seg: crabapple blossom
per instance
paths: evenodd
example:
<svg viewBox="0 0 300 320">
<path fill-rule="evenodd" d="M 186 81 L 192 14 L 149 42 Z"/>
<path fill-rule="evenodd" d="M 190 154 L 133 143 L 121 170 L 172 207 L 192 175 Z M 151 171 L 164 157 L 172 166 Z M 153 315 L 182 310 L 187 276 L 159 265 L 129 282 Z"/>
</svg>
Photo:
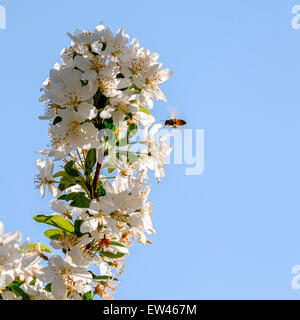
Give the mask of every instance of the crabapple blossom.
<svg viewBox="0 0 300 320">
<path fill-rule="evenodd" d="M 21 233 L 5 234 L 3 225 L 0 221 L 0 299 L 49 300 L 57 299 L 68 300 L 90 300 L 97 296 L 106 299 L 111 299 L 126 259 L 129 255 L 129 248 L 134 240 L 144 245 L 152 243 L 148 236 L 156 232 L 152 224 L 152 207 L 149 199 L 150 185 L 147 181 L 149 171 L 153 171 L 158 182 L 164 175 L 164 164 L 172 149 L 166 142 L 167 135 L 158 139 L 156 135 L 161 126 L 150 113 L 154 100 L 167 101 L 160 85 L 172 76 L 170 69 L 163 69 L 158 54 L 140 46 L 136 38 L 131 41 L 122 28 L 115 34 L 101 23 L 93 30 L 76 30 L 74 35 L 67 33 L 72 43 L 60 53 L 61 63 L 56 63 L 50 71 L 49 77 L 43 82 L 41 101 L 46 104 L 45 112 L 39 119 L 49 121 L 49 143 L 47 149 L 36 152 L 42 157 L 35 162 L 39 172 L 35 180 L 36 187 L 40 189 L 41 198 L 45 196 L 46 186 L 53 197 L 49 205 L 51 214 L 34 216 L 34 221 L 48 225 L 44 233 L 56 254 L 52 255 L 50 249 L 40 243 L 31 243 L 27 240 L 21 245 Z M 100 274 L 93 274 L 94 266 Z M 141 140 L 137 140 L 139 131 Z"/>
</svg>

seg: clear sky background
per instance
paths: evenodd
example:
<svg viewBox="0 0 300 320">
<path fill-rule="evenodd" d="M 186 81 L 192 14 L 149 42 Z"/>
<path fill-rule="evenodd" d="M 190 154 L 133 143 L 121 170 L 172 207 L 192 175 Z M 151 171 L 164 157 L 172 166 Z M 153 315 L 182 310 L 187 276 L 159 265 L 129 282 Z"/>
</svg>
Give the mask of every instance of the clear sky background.
<svg viewBox="0 0 300 320">
<path fill-rule="evenodd" d="M 134 245 L 116 295 L 117 299 L 300 299 L 300 292 L 291 288 L 291 267 L 300 263 L 300 89 L 300 32 L 291 28 L 292 7 L 300 2 L 284 0 L 247 1 L 229 0 L 142 1 L 136 0 L 34 1 L 0 0 L 7 10 L 7 30 L 0 30 L 0 53 L 1 155 L 0 159 L 1 177 L 1 218 L 8 232 L 19 230 L 34 241 L 41 240 L 47 245 L 48 241 L 43 235 L 45 227 L 34 222 L 31 218 L 34 214 L 49 213 L 48 198 L 40 200 L 38 191 L 34 189 L 33 178 L 36 173 L 34 162 L 37 156 L 33 151 L 43 149 L 48 142 L 47 123 L 38 120 L 38 115 L 43 114 L 43 105 L 38 103 L 42 81 L 48 76 L 49 69 L 58 61 L 60 50 L 70 44 L 65 32 L 73 32 L 76 27 L 93 29 L 101 20 L 115 32 L 121 26 L 132 37 L 138 38 L 142 46 L 158 52 L 164 65 L 174 71 L 174 77 L 162 86 L 169 102 L 155 104 L 156 119 L 167 119 L 167 106 L 177 106 L 182 117 L 188 121 L 188 128 L 205 130 L 205 169 L 201 176 L 185 176 L 185 165 L 170 165 L 166 167 L 166 177 L 161 184 L 153 183 L 151 195 L 154 205 L 153 223 L 157 231 L 152 244 L 145 247 Z"/>
</svg>

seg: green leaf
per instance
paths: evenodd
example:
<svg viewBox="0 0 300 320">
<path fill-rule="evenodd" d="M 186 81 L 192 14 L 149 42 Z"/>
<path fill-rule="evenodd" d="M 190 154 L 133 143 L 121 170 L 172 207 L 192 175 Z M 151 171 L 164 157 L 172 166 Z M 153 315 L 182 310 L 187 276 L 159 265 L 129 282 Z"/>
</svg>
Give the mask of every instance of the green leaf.
<svg viewBox="0 0 300 320">
<path fill-rule="evenodd" d="M 57 172 L 57 173 L 53 175 L 54 178 L 63 176 L 65 173 L 65 171 L 61 171 Z"/>
<path fill-rule="evenodd" d="M 59 200 L 72 201 L 70 204 L 70 206 L 82 208 L 89 208 L 91 200 L 90 200 L 86 197 L 84 192 L 74 192 L 72 193 L 63 195 L 58 198 Z"/>
<path fill-rule="evenodd" d="M 82 220 L 76 220 L 74 224 L 75 234 L 79 237 L 83 236 L 83 235 L 80 230 L 80 227 L 83 222 Z"/>
<path fill-rule="evenodd" d="M 135 123 L 131 123 L 128 127 L 127 133 L 128 141 L 133 137 L 136 135 L 137 131 L 137 125 Z"/>
<path fill-rule="evenodd" d="M 92 292 L 90 292 L 92 291 L 88 292 L 84 294 L 83 295 L 83 300 L 92 300 Z"/>
<path fill-rule="evenodd" d="M 62 217 L 56 216 L 36 215 L 38 216 L 34 216 L 33 218 L 36 222 L 41 223 L 47 224 L 53 226 L 71 233 L 74 233 L 74 228 L 72 224 L 69 221 Z"/>
<path fill-rule="evenodd" d="M 90 172 L 94 167 L 96 163 L 96 149 L 94 148 L 90 150 L 89 149 L 87 156 L 86 155 L 85 166 L 85 172 L 88 174 L 90 174 Z"/>
<path fill-rule="evenodd" d="M 46 246 L 41 244 L 39 245 L 41 250 L 41 251 L 45 251 L 49 253 L 51 253 L 51 250 Z M 27 246 L 28 249 L 31 249 L 37 246 L 39 244 L 33 243 L 29 244 Z"/>
<path fill-rule="evenodd" d="M 91 271 L 87 271 L 90 272 L 92 274 L 93 278 L 93 280 L 105 280 L 109 279 L 117 281 L 119 281 L 118 279 L 111 276 L 104 275 L 98 276 L 97 276 Z"/>
<path fill-rule="evenodd" d="M 140 111 L 150 115 L 150 113 L 148 109 L 141 105 L 140 106 Z"/>
<path fill-rule="evenodd" d="M 99 111 L 99 109 L 103 109 L 104 108 L 107 101 L 107 98 L 103 95 L 101 93 L 99 88 L 93 98 L 94 100 L 94 105 Z"/>
<path fill-rule="evenodd" d="M 36 282 L 36 279 L 33 279 L 29 284 L 29 285 L 34 286 Z"/>
<path fill-rule="evenodd" d="M 88 80 L 81 80 L 81 83 L 83 86 L 88 85 Z"/>
<path fill-rule="evenodd" d="M 49 283 L 49 285 L 48 283 L 44 289 L 45 291 L 50 293 L 51 291 L 51 283 Z"/>
<path fill-rule="evenodd" d="M 114 131 L 115 130 L 115 126 L 113 122 L 113 119 L 111 118 L 109 119 L 105 119 L 103 122 L 104 125 L 106 129 L 109 129 Z"/>
<path fill-rule="evenodd" d="M 77 182 L 73 177 L 66 175 L 64 176 L 62 176 L 61 180 L 60 178 L 60 183 L 58 187 L 61 192 L 62 192 L 66 189 L 77 184 Z"/>
<path fill-rule="evenodd" d="M 57 239 L 61 236 L 64 236 L 65 234 L 63 230 L 59 229 L 49 229 L 45 231 L 44 234 L 47 238 L 54 240 L 59 240 Z"/>
<path fill-rule="evenodd" d="M 110 174 L 114 172 L 116 168 L 108 168 L 108 173 Z"/>
<path fill-rule="evenodd" d="M 19 287 L 14 285 L 10 288 L 13 293 L 18 297 L 22 296 L 22 300 L 30 300 L 30 296 L 23 290 Z"/>
<path fill-rule="evenodd" d="M 89 208 L 91 200 L 90 200 L 83 195 L 78 195 L 70 204 L 70 206 L 81 208 Z"/>
<path fill-rule="evenodd" d="M 122 247 L 126 247 L 122 244 L 114 241 L 110 241 L 109 245 L 112 245 Z"/>
<path fill-rule="evenodd" d="M 53 125 L 57 125 L 56 124 L 62 121 L 62 118 L 59 116 L 58 116 L 54 119 L 53 124 Z"/>
<path fill-rule="evenodd" d="M 106 195 L 106 191 L 103 187 L 102 184 L 101 186 L 97 188 L 97 193 L 98 197 L 101 197 Z"/>
<path fill-rule="evenodd" d="M 105 280 L 109 279 L 117 281 L 120 281 L 118 279 L 111 276 L 96 276 L 92 278 L 95 280 Z"/>
<path fill-rule="evenodd" d="M 85 195 L 85 193 L 83 192 L 71 192 L 73 193 L 65 194 L 63 195 L 58 198 L 60 200 L 70 201 L 76 199 L 77 196 L 81 195 Z"/>
<path fill-rule="evenodd" d="M 106 252 L 102 251 L 101 253 L 100 251 L 100 255 L 110 258 L 115 259 L 117 259 L 122 257 L 126 254 L 118 252 L 117 254 L 114 254 L 110 252 Z"/>
<path fill-rule="evenodd" d="M 65 171 L 69 176 L 74 177 L 80 177 L 80 173 L 78 171 L 74 166 L 75 162 L 73 160 L 71 161 L 70 161 L 66 164 L 64 168 L 65 168 Z"/>
<path fill-rule="evenodd" d="M 19 297 L 21 296 L 23 300 L 30 300 L 30 296 L 23 290 L 19 287 L 25 282 L 23 281 L 22 281 L 16 280 L 18 281 L 14 281 L 7 286 L 17 297 Z"/>
<path fill-rule="evenodd" d="M 7 287 L 8 288 L 12 288 L 10 287 L 15 286 L 20 287 L 24 282 L 25 281 L 18 280 L 14 280 L 14 281 L 10 283 Z"/>
</svg>

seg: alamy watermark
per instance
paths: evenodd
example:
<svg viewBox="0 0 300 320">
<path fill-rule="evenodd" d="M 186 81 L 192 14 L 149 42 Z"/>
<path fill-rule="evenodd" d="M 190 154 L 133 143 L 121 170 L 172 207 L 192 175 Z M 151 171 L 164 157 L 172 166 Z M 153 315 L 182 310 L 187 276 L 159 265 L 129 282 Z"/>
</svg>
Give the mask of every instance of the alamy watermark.
<svg viewBox="0 0 300 320">
<path fill-rule="evenodd" d="M 291 271 L 294 276 L 293 276 L 291 284 L 293 289 L 295 290 L 299 290 L 300 288 L 300 265 L 295 265 L 293 266 Z"/>
<path fill-rule="evenodd" d="M 202 174 L 204 170 L 204 129 L 178 129 L 160 128 L 154 135 L 156 139 L 162 142 L 157 145 L 154 149 L 151 141 L 147 141 L 147 138 L 143 129 L 136 129 L 128 145 L 129 140 L 124 141 L 124 144 L 116 143 L 115 131 L 108 129 L 101 129 L 99 132 L 99 138 L 105 145 L 109 158 L 112 159 L 119 153 L 126 154 L 130 161 L 134 162 L 136 153 L 141 156 L 150 154 L 154 152 L 156 157 L 161 158 L 159 157 L 165 158 L 164 164 L 185 165 L 185 175 L 193 176 Z M 166 145 L 172 145 L 173 152 L 165 157 L 166 149 Z M 124 137 L 127 131 L 126 127 L 123 135 Z M 151 136 L 151 129 L 149 133 Z"/>
<path fill-rule="evenodd" d="M 167 129 L 161 129 L 158 134 L 162 136 L 169 134 L 168 140 L 173 139 L 173 151 L 167 159 L 166 164 L 171 164 L 171 156 L 173 156 L 173 163 L 176 165 L 186 164 L 185 173 L 187 175 L 201 175 L 204 170 L 204 129 L 184 129 L 182 130 L 174 129 L 170 131 Z"/>
<path fill-rule="evenodd" d="M 6 8 L 2 5 L 0 5 L 0 30 L 6 30 Z"/>
<path fill-rule="evenodd" d="M 296 30 L 300 29 L 300 5 L 295 5 L 292 9 L 292 14 L 294 15 L 291 21 L 291 25 L 294 30 Z"/>
</svg>

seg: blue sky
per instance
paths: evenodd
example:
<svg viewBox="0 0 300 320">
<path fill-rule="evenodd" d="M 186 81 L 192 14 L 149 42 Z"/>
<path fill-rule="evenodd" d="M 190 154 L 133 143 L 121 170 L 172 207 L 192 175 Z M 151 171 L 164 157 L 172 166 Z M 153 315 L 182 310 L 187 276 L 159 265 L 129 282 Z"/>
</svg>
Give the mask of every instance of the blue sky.
<svg viewBox="0 0 300 320">
<path fill-rule="evenodd" d="M 33 150 L 43 149 L 48 142 L 47 123 L 37 120 L 44 107 L 38 103 L 41 85 L 53 64 L 59 60 L 59 52 L 70 43 L 65 32 L 73 32 L 76 27 L 93 29 L 101 20 L 115 32 L 121 26 L 132 37 L 138 38 L 142 46 L 158 52 L 164 65 L 173 70 L 175 76 L 162 87 L 169 101 L 155 104 L 156 119 L 167 119 L 169 106 L 177 106 L 182 117 L 188 121 L 188 129 L 205 129 L 205 169 L 201 176 L 185 176 L 185 165 L 170 165 L 166 167 L 166 177 L 161 184 L 153 183 L 151 195 L 154 205 L 153 221 L 157 232 L 150 247 L 134 245 L 116 295 L 116 299 L 300 299 L 300 292 L 291 288 L 291 267 L 300 263 L 300 106 L 299 99 L 300 77 L 300 31 L 291 28 L 292 8 L 298 1 L 240 1 L 236 0 L 220 1 L 197 0 L 175 1 L 101 1 L 97 0 L 40 2 L 34 1 L 0 0 L 7 10 L 7 30 L 0 30 L 1 52 L 0 66 L 1 140 L 1 218 L 8 232 L 19 230 L 34 241 L 41 239 L 47 245 L 47 240 L 43 235 L 44 227 L 35 223 L 31 218 L 34 214 L 49 213 L 48 198 L 41 200 L 33 185 L 33 178 L 36 173 L 34 162 L 37 157 Z"/>
</svg>

